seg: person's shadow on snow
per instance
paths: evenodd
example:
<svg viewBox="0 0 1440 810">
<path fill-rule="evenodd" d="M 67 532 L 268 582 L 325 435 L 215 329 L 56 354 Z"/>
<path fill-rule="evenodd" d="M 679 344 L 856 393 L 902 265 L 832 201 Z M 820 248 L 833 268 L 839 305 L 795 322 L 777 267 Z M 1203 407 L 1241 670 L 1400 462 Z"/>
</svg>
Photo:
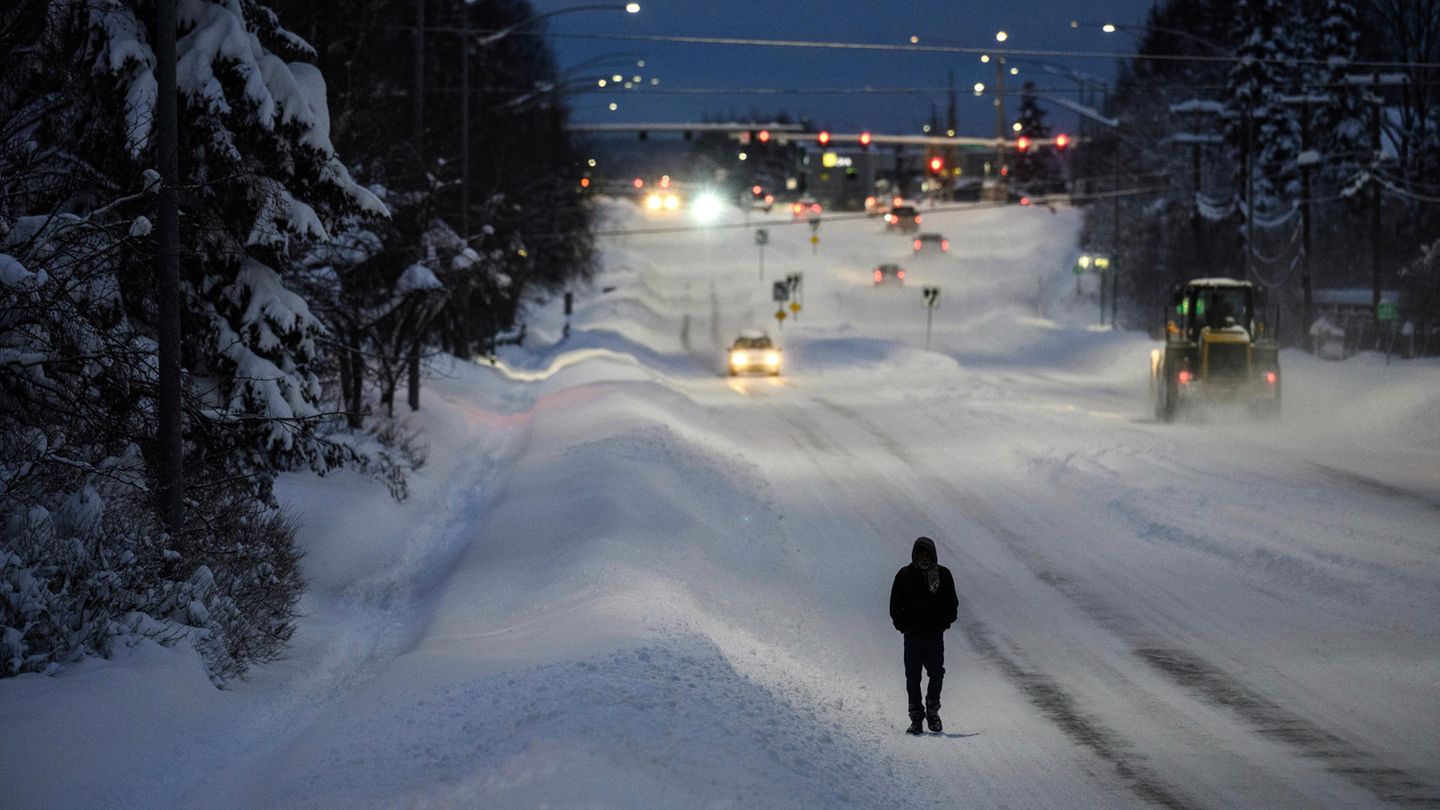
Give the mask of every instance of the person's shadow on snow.
<svg viewBox="0 0 1440 810">
<path fill-rule="evenodd" d="M 980 736 L 980 732 L 963 733 L 959 732 L 955 733 L 937 733 L 931 732 L 921 735 L 927 737 L 938 737 L 948 739 L 962 739 Z"/>
</svg>

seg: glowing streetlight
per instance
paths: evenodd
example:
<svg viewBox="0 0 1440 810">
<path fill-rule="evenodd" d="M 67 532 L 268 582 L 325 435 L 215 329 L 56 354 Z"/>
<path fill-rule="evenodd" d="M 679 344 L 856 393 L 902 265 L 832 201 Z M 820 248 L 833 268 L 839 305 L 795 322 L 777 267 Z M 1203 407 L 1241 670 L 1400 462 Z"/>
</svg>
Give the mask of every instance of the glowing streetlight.
<svg viewBox="0 0 1440 810">
<path fill-rule="evenodd" d="M 984 64 L 988 64 L 991 58 L 988 54 L 984 54 L 980 57 L 980 61 Z"/>
<path fill-rule="evenodd" d="M 910 44 L 918 44 L 920 40 L 917 34 L 910 37 Z"/>
<path fill-rule="evenodd" d="M 973 88 L 975 96 L 979 96 L 983 94 L 985 90 L 985 85 L 981 82 L 976 82 Z"/>
<path fill-rule="evenodd" d="M 613 102 L 608 105 L 609 111 L 616 111 L 618 108 L 618 104 Z"/>
<path fill-rule="evenodd" d="M 632 14 L 638 13 L 640 10 L 640 4 L 633 2 L 626 4 L 625 11 Z"/>
<path fill-rule="evenodd" d="M 1023 130 L 1023 125 L 1019 122 L 1017 122 L 1012 125 L 1012 130 L 1018 133 Z"/>
<path fill-rule="evenodd" d="M 1107 23 L 1102 26 L 1102 31 L 1106 33 L 1114 33 L 1117 29 L 1115 25 L 1111 23 Z"/>
<path fill-rule="evenodd" d="M 598 80 L 597 85 L 602 88 L 606 87 L 608 83 L 607 80 L 602 78 Z"/>
<path fill-rule="evenodd" d="M 624 80 L 622 75 L 618 74 L 613 74 L 610 80 L 616 83 L 620 83 Z"/>
<path fill-rule="evenodd" d="M 1002 30 L 996 33 L 995 37 L 997 42 L 1005 42 L 1008 38 L 1008 33 Z"/>
<path fill-rule="evenodd" d="M 1011 67 L 1009 71 L 1011 75 L 1018 75 L 1019 71 L 1018 67 Z"/>
</svg>

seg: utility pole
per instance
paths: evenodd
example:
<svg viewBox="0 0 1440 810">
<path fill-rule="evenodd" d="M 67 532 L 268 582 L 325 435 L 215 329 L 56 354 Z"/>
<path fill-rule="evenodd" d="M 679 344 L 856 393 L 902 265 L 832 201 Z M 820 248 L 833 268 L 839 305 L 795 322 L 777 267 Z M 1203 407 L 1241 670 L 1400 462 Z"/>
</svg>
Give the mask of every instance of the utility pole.
<svg viewBox="0 0 1440 810">
<path fill-rule="evenodd" d="M 1253 107 L 1246 111 L 1245 163 L 1246 179 L 1246 232 L 1244 241 L 1245 257 L 1245 280 L 1250 283 L 1254 281 L 1253 266 L 1254 212 L 1253 199 L 1254 195 L 1253 122 Z"/>
<path fill-rule="evenodd" d="M 178 262 L 178 97 L 176 70 L 176 0 L 159 0 L 156 4 L 155 22 L 156 86 L 156 158 L 161 180 L 157 212 L 158 376 L 156 455 L 159 467 L 161 516 L 172 537 L 179 535 L 184 525 L 184 499 L 180 292 Z"/>
<path fill-rule="evenodd" d="M 1311 194 L 1311 171 L 1313 167 L 1311 157 L 1308 153 L 1310 149 L 1310 132 L 1311 120 L 1309 99 L 1308 94 L 1302 106 L 1301 157 L 1300 165 L 1302 178 L 1302 260 L 1301 275 L 1303 300 L 1302 305 L 1302 338 L 1307 349 L 1313 353 L 1313 347 L 1309 332 L 1313 319 L 1313 296 L 1311 268 L 1312 243 Z"/>
<path fill-rule="evenodd" d="M 1111 275 L 1111 328 L 1116 326 L 1118 307 L 1118 275 L 1122 250 L 1121 245 L 1121 228 L 1120 219 L 1121 215 L 1120 196 L 1120 152 L 1121 140 L 1117 131 L 1112 156 L 1112 211 L 1113 227 L 1110 275 Z M 1101 280 L 1102 288 L 1104 279 L 1102 273 Z"/>
<path fill-rule="evenodd" d="M 424 63 L 425 0 L 415 0 L 416 14 L 414 61 L 413 115 L 414 135 L 417 167 L 419 171 L 417 186 L 423 184 L 427 171 L 424 153 Z M 412 410 L 418 410 L 420 402 L 420 340 L 417 334 L 408 357 L 408 403 Z"/>
<path fill-rule="evenodd" d="M 1377 71 L 1373 79 L 1376 90 L 1372 97 L 1373 111 L 1371 134 L 1372 164 L 1371 169 L 1370 187 L 1372 266 L 1372 317 L 1376 326 L 1378 340 L 1380 306 L 1382 293 L 1381 278 L 1381 218 L 1380 185 L 1377 175 L 1381 161 L 1381 122 L 1384 106 L 1378 92 L 1380 79 Z"/>
<path fill-rule="evenodd" d="M 461 236 L 468 246 L 470 235 L 470 184 L 471 180 L 470 161 L 470 72 L 469 68 L 471 43 L 470 14 L 470 3 L 462 4 L 461 61 L 461 216 Z"/>
<path fill-rule="evenodd" d="M 1008 181 L 1004 172 L 1006 157 L 1005 113 L 1004 108 L 1004 57 L 997 55 L 994 60 L 996 67 L 996 97 L 994 102 L 996 111 L 996 164 L 995 169 L 997 176 L 1001 177 L 1002 188 Z"/>
</svg>

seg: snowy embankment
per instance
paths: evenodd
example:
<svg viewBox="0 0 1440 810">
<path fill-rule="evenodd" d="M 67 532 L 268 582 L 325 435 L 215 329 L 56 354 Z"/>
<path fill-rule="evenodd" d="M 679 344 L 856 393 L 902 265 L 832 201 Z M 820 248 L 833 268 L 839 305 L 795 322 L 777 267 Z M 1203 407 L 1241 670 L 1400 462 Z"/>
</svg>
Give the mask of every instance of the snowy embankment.
<svg viewBox="0 0 1440 810">
<path fill-rule="evenodd" d="M 431 452 L 404 505 L 356 476 L 288 477 L 281 493 L 302 524 L 310 589 L 291 656 L 225 691 L 211 689 L 192 653 L 144 646 L 114 659 L 0 683 L 0 804 L 8 806 L 544 806 L 888 807 L 904 799 L 935 806 L 1349 806 L 1440 797 L 1433 718 L 1440 709 L 1440 438 L 1440 367 L 1365 356 L 1334 364 L 1286 353 L 1286 417 L 1271 426 L 1226 421 L 1154 425 L 1145 398 L 1148 338 L 1098 329 L 1091 278 L 1078 296 L 1070 267 L 1078 214 L 1037 209 L 927 211 L 925 226 L 951 237 L 952 255 L 921 258 L 870 219 L 826 222 L 813 254 L 807 228 L 773 220 L 763 280 L 750 228 L 608 238 L 597 284 L 582 294 L 568 341 L 553 303 L 531 314 L 529 343 L 494 367 L 457 362 L 439 369 L 414 420 Z M 947 636 L 946 737 L 906 739 L 898 637 L 884 615 L 890 579 L 918 533 L 934 536 L 962 594 L 962 618 Z M 740 328 L 767 325 L 786 347 L 782 378 L 725 379 L 721 350 Z M 776 332 L 769 281 L 803 271 L 805 308 Z M 911 271 L 904 288 L 871 288 L 869 268 L 896 259 Z M 928 352 L 920 285 L 942 287 Z M 620 204 L 609 209 L 616 226 L 663 226 Z"/>
</svg>

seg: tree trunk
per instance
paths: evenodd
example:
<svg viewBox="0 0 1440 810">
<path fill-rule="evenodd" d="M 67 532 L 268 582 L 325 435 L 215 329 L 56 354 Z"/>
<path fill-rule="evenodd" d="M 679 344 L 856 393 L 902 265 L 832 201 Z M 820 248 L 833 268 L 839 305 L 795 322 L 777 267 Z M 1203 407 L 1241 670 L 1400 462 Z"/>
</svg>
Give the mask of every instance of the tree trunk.
<svg viewBox="0 0 1440 810">
<path fill-rule="evenodd" d="M 157 84 L 156 137 L 157 163 L 161 178 L 157 217 L 158 339 L 157 455 L 159 466 L 161 514 L 165 524 L 172 535 L 179 535 L 184 523 L 184 502 L 181 352 L 181 313 L 178 261 L 178 94 L 176 80 L 176 0 L 159 0 L 156 5 L 155 24 L 156 80 Z"/>
</svg>

